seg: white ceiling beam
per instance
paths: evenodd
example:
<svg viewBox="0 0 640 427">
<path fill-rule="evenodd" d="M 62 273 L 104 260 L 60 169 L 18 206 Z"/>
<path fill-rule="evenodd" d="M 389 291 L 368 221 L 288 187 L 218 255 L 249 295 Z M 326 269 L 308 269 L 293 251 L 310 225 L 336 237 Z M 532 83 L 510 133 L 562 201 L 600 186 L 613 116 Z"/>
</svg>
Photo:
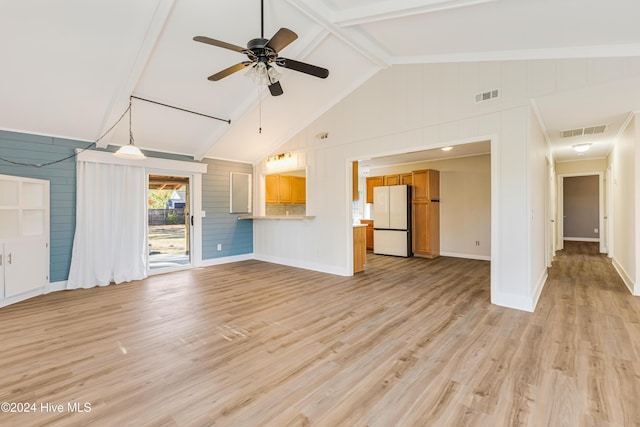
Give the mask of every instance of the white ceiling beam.
<svg viewBox="0 0 640 427">
<path fill-rule="evenodd" d="M 381 68 L 385 68 L 389 67 L 391 63 L 389 54 L 381 49 L 379 45 L 369 38 L 363 35 L 359 30 L 353 29 L 344 29 L 334 24 L 334 13 L 328 9 L 320 2 L 313 2 L 313 4 L 304 0 L 286 0 L 293 6 L 314 21 L 324 27 L 327 31 L 357 52 Z"/>
<path fill-rule="evenodd" d="M 113 126 L 127 108 L 129 102 L 129 98 L 138 82 L 151 56 L 160 36 L 174 4 L 175 0 L 159 0 L 154 14 L 149 24 L 147 32 L 129 72 L 123 79 L 119 89 L 114 94 L 110 102 L 100 127 L 100 133 L 96 135 L 96 139 Z M 105 148 L 109 143 L 114 133 L 112 129 L 107 135 L 96 144 L 98 148 Z"/>
<path fill-rule="evenodd" d="M 429 13 L 493 2 L 497 0 L 433 0 L 429 1 L 419 0 L 395 0 L 369 4 L 365 6 L 349 9 L 336 14 L 334 23 L 341 27 L 347 27 L 385 20 L 394 19 L 415 15 Z"/>
<path fill-rule="evenodd" d="M 528 49 L 501 51 L 469 52 L 415 56 L 397 57 L 393 59 L 393 64 L 417 64 L 440 63 L 471 62 L 500 61 L 523 60 L 558 59 L 581 58 L 596 58 L 629 57 L 640 56 L 640 44 L 625 44 L 621 45 L 579 46 L 555 48 Z"/>
</svg>

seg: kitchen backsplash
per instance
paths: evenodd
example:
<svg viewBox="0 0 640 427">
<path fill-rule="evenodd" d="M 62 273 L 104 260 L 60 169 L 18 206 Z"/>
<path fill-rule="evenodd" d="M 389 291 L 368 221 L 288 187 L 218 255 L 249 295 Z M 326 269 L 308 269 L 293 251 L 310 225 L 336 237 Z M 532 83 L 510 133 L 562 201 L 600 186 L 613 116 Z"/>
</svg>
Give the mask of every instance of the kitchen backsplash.
<svg viewBox="0 0 640 427">
<path fill-rule="evenodd" d="M 306 204 L 267 204 L 266 207 L 266 212 L 265 212 L 267 216 L 275 216 L 298 215 L 306 215 Z"/>
</svg>

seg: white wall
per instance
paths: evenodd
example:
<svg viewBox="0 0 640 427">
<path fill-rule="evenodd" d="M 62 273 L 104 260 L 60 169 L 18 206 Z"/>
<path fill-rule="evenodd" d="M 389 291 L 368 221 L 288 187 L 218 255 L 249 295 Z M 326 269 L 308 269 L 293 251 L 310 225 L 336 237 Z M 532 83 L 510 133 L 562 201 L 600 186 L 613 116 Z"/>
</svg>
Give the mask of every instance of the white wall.
<svg viewBox="0 0 640 427">
<path fill-rule="evenodd" d="M 405 65 L 394 66 L 381 71 L 281 147 L 275 152 L 289 151 L 304 157 L 308 180 L 307 213 L 317 218 L 306 221 L 254 220 L 254 253 L 257 258 L 346 275 L 352 274 L 351 238 L 351 176 L 350 161 L 376 156 L 433 148 L 471 141 L 492 140 L 492 239 L 491 294 L 493 303 L 532 311 L 535 306 L 533 276 L 539 277 L 538 256 L 540 241 L 531 241 L 531 231 L 538 232 L 540 227 L 531 228 L 531 208 L 536 225 L 540 214 L 539 195 L 531 195 L 530 154 L 528 125 L 530 99 L 581 86 L 622 78 L 637 68 L 629 57 L 592 60 L 555 60 Z M 475 93 L 500 88 L 500 97 L 483 103 L 475 104 Z M 265 173 L 265 161 L 255 166 L 256 176 Z M 315 137 L 321 132 L 329 132 L 329 138 L 320 140 Z M 569 70 L 572 76 L 579 75 L 582 79 L 565 78 Z"/>
<path fill-rule="evenodd" d="M 606 171 L 607 165 L 606 159 L 589 159 L 587 160 L 576 160 L 572 161 L 556 162 L 556 171 L 558 175 L 569 174 L 586 174 L 591 173 L 595 174 Z"/>
<path fill-rule="evenodd" d="M 547 278 L 547 266 L 546 257 L 548 229 L 552 226 L 547 221 L 547 216 L 545 210 L 550 200 L 545 200 L 545 196 L 549 198 L 547 172 L 547 160 L 550 155 L 548 145 L 542 127 L 533 109 L 529 109 L 528 139 L 529 151 L 529 206 L 530 218 L 529 235 L 531 295 L 533 296 L 535 306 Z"/>
<path fill-rule="evenodd" d="M 638 243 L 636 221 L 638 212 L 637 208 L 638 198 L 636 194 L 636 171 L 640 163 L 638 159 L 638 151 L 635 146 L 640 139 L 638 135 L 640 115 L 636 113 L 620 136 L 608 158 L 608 162 L 613 172 L 613 255 L 613 265 L 621 276 L 630 291 L 636 295 L 640 295 L 640 288 L 637 277 L 638 256 L 636 247 Z"/>
<path fill-rule="evenodd" d="M 482 155 L 401 165 L 390 167 L 370 169 L 369 176 L 375 176 L 410 172 L 414 170 L 433 169 L 440 171 L 440 255 L 485 260 L 490 260 L 491 254 L 491 159 L 490 154 Z M 481 242 L 477 247 L 475 241 Z"/>
</svg>

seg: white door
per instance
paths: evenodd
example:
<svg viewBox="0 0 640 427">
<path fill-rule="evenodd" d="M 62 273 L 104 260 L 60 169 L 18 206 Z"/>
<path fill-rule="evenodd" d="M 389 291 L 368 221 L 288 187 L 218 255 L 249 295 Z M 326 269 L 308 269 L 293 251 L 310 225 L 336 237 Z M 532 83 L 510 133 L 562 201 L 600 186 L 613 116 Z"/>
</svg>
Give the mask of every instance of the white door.
<svg viewBox="0 0 640 427">
<path fill-rule="evenodd" d="M 407 186 L 405 185 L 388 186 L 389 190 L 389 226 L 388 228 L 396 230 L 404 230 L 408 229 L 407 214 Z"/>
<path fill-rule="evenodd" d="M 388 229 L 390 225 L 389 210 L 389 187 L 387 186 L 374 187 L 374 201 L 373 205 L 374 211 L 374 228 L 383 229 Z"/>
<path fill-rule="evenodd" d="M 12 239 L 5 241 L 4 248 L 5 292 L 5 298 L 11 297 L 20 294 L 45 287 L 48 281 L 47 273 L 48 255 L 47 244 L 45 238 L 28 238 Z"/>
</svg>

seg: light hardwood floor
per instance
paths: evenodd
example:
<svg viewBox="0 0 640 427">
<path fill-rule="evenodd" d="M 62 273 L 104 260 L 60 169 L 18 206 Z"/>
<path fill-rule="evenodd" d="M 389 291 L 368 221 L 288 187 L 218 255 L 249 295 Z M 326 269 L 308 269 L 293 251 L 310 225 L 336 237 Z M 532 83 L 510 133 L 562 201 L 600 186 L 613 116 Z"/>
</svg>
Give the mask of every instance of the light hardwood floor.
<svg viewBox="0 0 640 427">
<path fill-rule="evenodd" d="M 535 313 L 526 313 L 489 304 L 489 262 L 449 258 L 409 259 L 369 255 L 366 272 L 346 278 L 254 261 L 243 262 L 152 277 L 144 281 L 107 287 L 54 293 L 0 309 L 1 342 L 0 365 L 0 402 L 36 403 L 36 413 L 0 413 L 1 426 L 129 425 L 134 426 L 307 426 L 518 426 L 640 426 L 640 299 L 629 294 L 606 257 L 598 254 L 594 244 L 569 244 L 557 257 Z M 89 402 L 90 412 L 70 413 L 67 403 L 82 405 Z M 43 411 L 45 403 L 64 405 L 61 413 Z"/>
</svg>

